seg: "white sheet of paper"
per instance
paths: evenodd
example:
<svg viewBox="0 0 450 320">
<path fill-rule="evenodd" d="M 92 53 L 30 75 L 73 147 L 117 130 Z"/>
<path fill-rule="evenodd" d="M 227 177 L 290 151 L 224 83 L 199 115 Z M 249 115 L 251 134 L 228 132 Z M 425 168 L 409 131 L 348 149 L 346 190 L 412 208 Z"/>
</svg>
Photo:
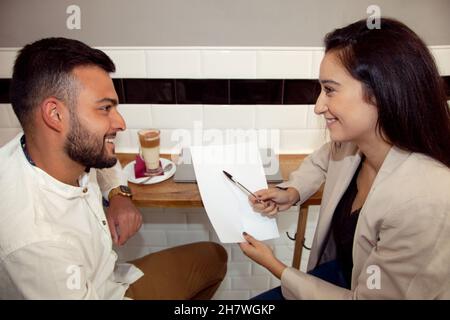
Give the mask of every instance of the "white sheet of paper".
<svg viewBox="0 0 450 320">
<path fill-rule="evenodd" d="M 232 182 L 223 174 L 223 169 L 229 173 L 239 182 L 252 192 L 268 188 L 260 156 L 258 146 L 254 143 L 242 143 L 238 144 L 207 146 L 191 146 L 191 154 L 197 182 L 205 209 L 212 224 L 219 238 L 222 243 L 230 243 L 245 242 L 241 232 L 247 232 L 260 241 L 279 237 L 276 219 L 263 216 L 253 210 L 248 200 L 248 195 Z"/>
</svg>

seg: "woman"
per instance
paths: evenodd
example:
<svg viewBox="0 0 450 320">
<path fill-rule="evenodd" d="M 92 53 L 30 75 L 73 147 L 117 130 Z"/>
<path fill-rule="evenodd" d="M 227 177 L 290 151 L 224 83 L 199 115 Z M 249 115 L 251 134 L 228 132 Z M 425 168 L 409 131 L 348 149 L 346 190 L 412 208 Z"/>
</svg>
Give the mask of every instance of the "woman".
<svg viewBox="0 0 450 320">
<path fill-rule="evenodd" d="M 447 105 L 444 86 L 431 55 L 423 41 L 405 25 L 392 19 L 381 19 L 381 28 L 370 30 L 362 20 L 328 34 L 325 39 L 325 55 L 321 63 L 319 80 L 322 90 L 315 107 L 315 113 L 325 118 L 331 141 L 309 156 L 297 170 L 291 173 L 289 180 L 278 187 L 256 192 L 259 202 L 252 196 L 250 200 L 255 210 L 266 215 L 273 215 L 307 199 L 325 182 L 319 218 L 308 264 L 308 274 L 287 266 L 275 258 L 271 250 L 263 243 L 246 234 L 247 243 L 239 244 L 245 254 L 281 279 L 281 288 L 268 293 L 270 298 L 275 298 L 276 290 L 288 299 L 450 299 L 450 113 Z"/>
</svg>

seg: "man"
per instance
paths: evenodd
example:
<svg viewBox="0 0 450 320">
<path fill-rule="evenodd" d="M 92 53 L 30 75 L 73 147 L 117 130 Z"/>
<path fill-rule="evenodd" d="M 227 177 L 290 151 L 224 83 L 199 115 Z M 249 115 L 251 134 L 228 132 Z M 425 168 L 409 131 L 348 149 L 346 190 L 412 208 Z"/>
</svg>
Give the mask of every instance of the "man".
<svg viewBox="0 0 450 320">
<path fill-rule="evenodd" d="M 0 200 L 0 299 L 121 299 L 126 297 L 137 299 L 206 299 L 211 297 L 226 273 L 226 253 L 220 245 L 212 243 L 198 243 L 170 249 L 146 256 L 130 264 L 116 264 L 117 256 L 112 249 L 112 235 L 119 241 L 124 241 L 139 228 L 141 222 L 127 196 L 127 189 L 114 192 L 118 167 L 114 149 L 114 142 L 117 132 L 125 130 L 125 122 L 117 110 L 118 98 L 109 74 L 115 70 L 113 62 L 102 51 L 93 49 L 78 41 L 61 38 L 47 38 L 25 46 L 19 54 L 15 62 L 11 87 L 11 102 L 24 131 L 0 150 L 0 185 L 3 191 Z M 110 199 L 114 207 L 124 209 L 129 219 L 113 218 L 108 226 L 101 202 L 101 193 L 97 180 L 97 170 L 104 194 L 111 188 Z M 120 239 L 117 238 L 116 225 L 120 228 Z M 121 216 L 116 209 L 114 217 Z"/>
</svg>

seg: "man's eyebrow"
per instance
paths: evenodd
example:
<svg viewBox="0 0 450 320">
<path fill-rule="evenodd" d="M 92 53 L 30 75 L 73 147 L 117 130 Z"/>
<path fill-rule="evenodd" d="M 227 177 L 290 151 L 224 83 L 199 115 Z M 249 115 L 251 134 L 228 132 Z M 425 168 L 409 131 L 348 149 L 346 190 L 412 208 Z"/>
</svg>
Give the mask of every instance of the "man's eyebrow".
<svg viewBox="0 0 450 320">
<path fill-rule="evenodd" d="M 333 80 L 325 79 L 324 80 L 320 80 L 318 81 L 322 84 L 332 84 L 340 86 L 339 85 L 341 84 Z"/>
<path fill-rule="evenodd" d="M 118 105 L 118 100 L 111 98 L 103 98 L 95 102 L 98 103 L 103 103 L 107 102 L 110 103 L 115 106 Z"/>
</svg>

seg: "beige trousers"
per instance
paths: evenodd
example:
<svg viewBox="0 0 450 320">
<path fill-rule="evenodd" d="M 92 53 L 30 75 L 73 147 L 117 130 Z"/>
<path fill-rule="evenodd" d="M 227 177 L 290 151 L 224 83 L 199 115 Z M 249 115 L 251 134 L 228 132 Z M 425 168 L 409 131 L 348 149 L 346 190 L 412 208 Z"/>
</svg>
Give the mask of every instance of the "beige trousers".
<svg viewBox="0 0 450 320">
<path fill-rule="evenodd" d="M 224 248 L 219 244 L 212 242 L 198 242 L 163 250 L 140 258 L 130 262 L 144 272 L 144 276 L 139 279 L 129 287 L 125 295 L 127 297 L 138 300 L 149 300 L 154 299 L 167 300 L 210 299 L 218 288 L 226 273 L 227 267 L 227 254 Z"/>
</svg>

